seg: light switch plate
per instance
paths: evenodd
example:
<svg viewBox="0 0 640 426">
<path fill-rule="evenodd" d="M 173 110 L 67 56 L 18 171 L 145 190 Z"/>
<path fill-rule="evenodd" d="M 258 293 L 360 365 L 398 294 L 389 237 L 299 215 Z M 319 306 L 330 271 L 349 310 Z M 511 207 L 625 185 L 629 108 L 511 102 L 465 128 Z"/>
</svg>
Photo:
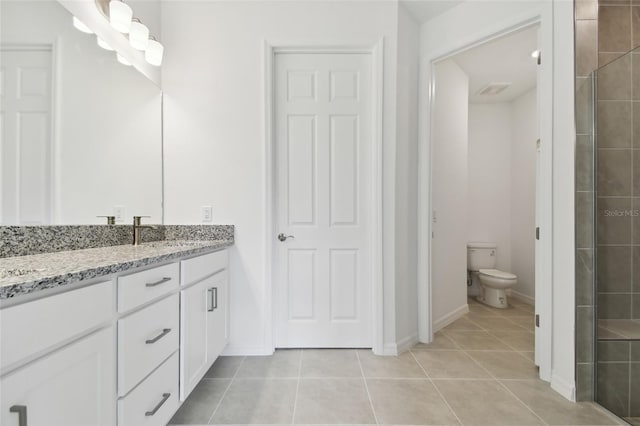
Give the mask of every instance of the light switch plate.
<svg viewBox="0 0 640 426">
<path fill-rule="evenodd" d="M 202 222 L 212 222 L 212 206 L 202 206 L 201 209 L 201 218 Z"/>
</svg>

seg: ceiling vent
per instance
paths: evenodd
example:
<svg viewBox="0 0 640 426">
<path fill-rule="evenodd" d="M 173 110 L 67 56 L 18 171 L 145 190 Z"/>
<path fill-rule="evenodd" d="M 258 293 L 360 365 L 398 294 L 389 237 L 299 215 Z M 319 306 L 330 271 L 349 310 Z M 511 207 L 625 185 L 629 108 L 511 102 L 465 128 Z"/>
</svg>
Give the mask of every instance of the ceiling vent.
<svg viewBox="0 0 640 426">
<path fill-rule="evenodd" d="M 502 92 L 513 84 L 510 82 L 502 83 L 498 83 L 492 82 L 487 85 L 477 92 L 478 95 L 496 95 Z"/>
</svg>

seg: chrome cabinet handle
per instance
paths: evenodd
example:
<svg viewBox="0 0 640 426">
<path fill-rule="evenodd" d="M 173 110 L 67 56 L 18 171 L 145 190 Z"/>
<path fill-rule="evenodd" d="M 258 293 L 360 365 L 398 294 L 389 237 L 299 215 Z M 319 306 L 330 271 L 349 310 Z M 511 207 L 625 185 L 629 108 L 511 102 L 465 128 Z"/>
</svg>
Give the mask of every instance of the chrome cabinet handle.
<svg viewBox="0 0 640 426">
<path fill-rule="evenodd" d="M 170 397 L 172 395 L 169 393 L 163 393 L 162 396 L 163 397 L 161 401 L 156 405 L 152 411 L 149 411 L 145 412 L 145 416 L 153 416 Z"/>
<path fill-rule="evenodd" d="M 277 238 L 282 242 L 283 242 L 290 238 L 296 238 L 292 235 L 287 235 L 283 233 L 280 233 Z"/>
<path fill-rule="evenodd" d="M 168 334 L 171 330 L 170 328 L 165 328 L 167 329 L 163 329 L 163 330 L 159 335 L 152 339 L 149 339 L 144 342 L 147 344 L 153 344 Z"/>
<path fill-rule="evenodd" d="M 164 277 L 158 281 L 151 283 L 146 283 L 146 287 L 154 287 L 161 284 L 171 281 L 172 278 L 168 277 Z"/>
<path fill-rule="evenodd" d="M 217 299 L 217 287 L 212 287 L 207 290 L 209 296 L 207 312 L 211 312 L 218 308 Z"/>
<path fill-rule="evenodd" d="M 27 407 L 23 405 L 14 405 L 9 408 L 10 412 L 19 414 L 18 415 L 18 426 L 27 426 Z"/>
</svg>

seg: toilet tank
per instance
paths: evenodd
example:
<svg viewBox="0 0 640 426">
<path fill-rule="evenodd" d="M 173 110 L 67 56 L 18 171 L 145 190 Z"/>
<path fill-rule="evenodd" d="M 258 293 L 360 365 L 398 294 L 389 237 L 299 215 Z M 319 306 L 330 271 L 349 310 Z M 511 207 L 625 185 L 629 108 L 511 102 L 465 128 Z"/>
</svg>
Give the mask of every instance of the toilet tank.
<svg viewBox="0 0 640 426">
<path fill-rule="evenodd" d="M 471 271 L 477 271 L 480 269 L 494 269 L 496 265 L 497 253 L 496 243 L 484 243 L 474 242 L 467 244 L 467 269 Z"/>
</svg>

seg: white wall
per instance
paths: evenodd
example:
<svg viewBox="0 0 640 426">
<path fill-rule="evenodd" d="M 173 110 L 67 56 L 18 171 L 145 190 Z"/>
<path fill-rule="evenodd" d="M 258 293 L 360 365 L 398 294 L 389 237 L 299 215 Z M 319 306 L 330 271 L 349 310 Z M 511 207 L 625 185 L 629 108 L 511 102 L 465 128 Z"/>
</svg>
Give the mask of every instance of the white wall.
<svg viewBox="0 0 640 426">
<path fill-rule="evenodd" d="M 127 217 L 135 214 L 150 215 L 149 223 L 159 223 L 161 219 L 162 188 L 161 137 L 161 94 L 158 88 L 134 69 L 118 64 L 113 53 L 97 47 L 95 36 L 79 32 L 72 26 L 71 15 L 57 1 L 2 1 L 2 42 L 21 44 L 49 44 L 54 46 L 54 63 L 55 82 L 53 90 L 56 101 L 53 110 L 55 132 L 54 137 L 54 224 L 86 224 L 105 223 L 96 215 L 111 215 L 116 204 L 125 206 Z"/>
<path fill-rule="evenodd" d="M 231 342 L 226 353 L 263 354 L 272 352 L 272 319 L 269 315 L 267 248 L 272 242 L 266 240 L 268 229 L 265 223 L 267 196 L 265 169 L 264 43 L 273 45 L 372 46 L 384 38 L 383 202 L 384 278 L 384 345 L 395 349 L 395 218 L 396 134 L 397 2 L 253 1 L 206 2 L 194 1 L 166 1 L 162 3 L 163 35 L 166 49 L 163 67 L 166 223 L 200 223 L 200 206 L 212 204 L 214 223 L 235 223 L 236 232 L 230 267 L 231 283 Z"/>
<path fill-rule="evenodd" d="M 467 312 L 466 258 L 468 201 L 467 189 L 468 163 L 468 92 L 469 78 L 453 60 L 444 60 L 435 66 L 435 88 L 432 142 L 433 192 L 433 205 L 437 222 L 433 223 L 432 260 L 433 267 L 432 278 L 433 321 L 435 331 L 447 324 L 459 314 Z"/>
<path fill-rule="evenodd" d="M 491 104 L 471 104 L 469 111 L 469 208 L 468 235 L 469 241 L 496 242 L 498 246 L 497 269 L 511 272 L 518 276 L 518 283 L 512 290 L 524 296 L 535 298 L 535 260 L 534 256 L 535 242 L 534 238 L 535 220 L 535 189 L 536 141 L 538 134 L 536 89 L 533 89 L 510 102 Z"/>
<path fill-rule="evenodd" d="M 512 109 L 510 103 L 498 103 L 494 104 L 469 104 L 468 173 L 468 181 L 467 242 L 495 242 L 497 246 L 497 268 L 504 271 L 512 271 L 511 255 L 512 251 L 511 230 L 511 182 L 512 164 L 511 157 L 512 135 Z"/>
<path fill-rule="evenodd" d="M 406 166 L 397 167 L 396 174 L 396 325 L 396 336 L 400 349 L 405 349 L 417 342 L 417 196 L 418 95 L 418 78 L 419 26 L 402 5 L 398 12 L 397 131 L 397 162 Z"/>
<path fill-rule="evenodd" d="M 511 267 L 510 271 L 518 276 L 518 283 L 512 290 L 520 294 L 531 298 L 535 298 L 535 201 L 536 179 L 536 141 L 538 137 L 537 102 L 537 94 L 535 88 L 511 102 L 512 112 L 512 118 L 511 171 L 510 175 L 511 187 L 510 201 L 511 207 Z"/>
</svg>

